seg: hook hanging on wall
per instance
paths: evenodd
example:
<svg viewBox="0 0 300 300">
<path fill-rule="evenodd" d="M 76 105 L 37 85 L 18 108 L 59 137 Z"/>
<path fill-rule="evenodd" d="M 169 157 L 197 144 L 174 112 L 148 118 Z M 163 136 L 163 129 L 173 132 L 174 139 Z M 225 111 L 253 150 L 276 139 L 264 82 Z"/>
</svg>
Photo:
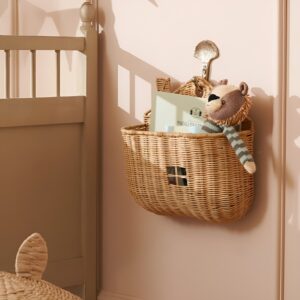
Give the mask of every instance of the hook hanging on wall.
<svg viewBox="0 0 300 300">
<path fill-rule="evenodd" d="M 210 65 L 213 60 L 219 57 L 219 50 L 215 43 L 209 40 L 206 40 L 202 41 L 197 45 L 195 49 L 194 56 L 195 57 L 200 60 L 202 69 L 202 77 L 207 80 L 209 80 L 210 69 Z"/>
</svg>

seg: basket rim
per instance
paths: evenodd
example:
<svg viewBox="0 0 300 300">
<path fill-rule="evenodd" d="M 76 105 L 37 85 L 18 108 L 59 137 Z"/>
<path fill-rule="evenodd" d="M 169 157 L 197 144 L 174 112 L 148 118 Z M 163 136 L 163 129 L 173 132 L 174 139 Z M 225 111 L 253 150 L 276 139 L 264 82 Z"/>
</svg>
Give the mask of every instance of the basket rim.
<svg viewBox="0 0 300 300">
<path fill-rule="evenodd" d="M 133 135 L 144 135 L 148 136 L 167 137 L 184 137 L 193 139 L 193 138 L 216 137 L 224 137 L 224 133 L 196 133 L 198 134 L 192 133 L 168 132 L 157 132 L 145 130 L 141 130 L 146 128 L 149 126 L 146 124 L 138 124 L 134 125 L 121 127 L 121 130 L 122 134 Z M 239 133 L 245 135 L 249 133 L 254 133 L 254 126 L 253 122 L 251 118 L 246 118 L 244 122 L 249 121 L 251 125 L 250 124 L 250 129 L 240 131 Z"/>
</svg>

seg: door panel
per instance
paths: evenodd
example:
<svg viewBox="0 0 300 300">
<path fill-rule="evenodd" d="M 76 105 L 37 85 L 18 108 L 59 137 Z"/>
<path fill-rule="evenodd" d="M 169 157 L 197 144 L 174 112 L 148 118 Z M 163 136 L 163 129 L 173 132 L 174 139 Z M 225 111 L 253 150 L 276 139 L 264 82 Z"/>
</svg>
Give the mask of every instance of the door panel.
<svg viewBox="0 0 300 300">
<path fill-rule="evenodd" d="M 40 232 L 46 239 L 49 250 L 49 262 L 50 266 L 63 260 L 77 259 L 81 260 L 81 177 L 81 125 L 57 125 L 53 126 L 22 127 L 12 128 L 0 128 L 0 180 L 1 184 L 0 193 L 1 204 L 0 217 L 0 225 L 1 231 L 0 240 L 1 248 L 0 264 L 2 270 L 13 271 L 16 252 L 18 247 L 24 238 L 34 232 Z M 50 278 L 60 273 L 69 276 L 64 272 L 56 272 L 53 265 L 48 272 L 51 282 L 63 282 L 56 278 Z M 67 284 L 68 278 L 63 281 Z"/>
</svg>

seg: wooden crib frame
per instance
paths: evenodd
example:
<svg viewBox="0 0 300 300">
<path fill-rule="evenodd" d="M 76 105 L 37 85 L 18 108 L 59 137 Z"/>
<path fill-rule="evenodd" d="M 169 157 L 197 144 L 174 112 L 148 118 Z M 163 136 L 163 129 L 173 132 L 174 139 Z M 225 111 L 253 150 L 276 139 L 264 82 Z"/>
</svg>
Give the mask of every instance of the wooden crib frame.
<svg viewBox="0 0 300 300">
<path fill-rule="evenodd" d="M 38 36 L 0 36 L 0 50 L 5 51 L 6 65 L 6 99 L 0 99 L 0 131 L 9 128 L 30 128 L 42 126 L 58 126 L 70 124 L 76 124 L 81 127 L 81 187 L 81 218 L 77 221 L 81 223 L 81 249 L 82 255 L 78 257 L 71 257 L 62 261 L 49 262 L 47 279 L 64 287 L 84 284 L 84 299 L 93 300 L 97 298 L 97 213 L 99 207 L 97 203 L 98 199 L 98 126 L 98 83 L 97 68 L 98 64 L 97 33 L 93 25 L 94 6 L 87 1 L 81 7 L 82 31 L 86 33 L 84 37 L 60 37 Z M 60 55 L 62 50 L 81 51 L 86 57 L 86 95 L 66 97 L 61 95 Z M 16 50 L 26 50 L 31 52 L 31 98 L 11 98 L 11 69 L 10 65 L 11 53 Z M 56 52 L 56 97 L 41 98 L 36 96 L 36 51 L 51 50 Z M 27 214 L 40 214 L 29 206 Z M 5 262 L 0 258 L 1 269 L 6 269 Z M 20 241 L 16 239 L 16 246 Z M 10 268 L 9 263 L 6 268 Z"/>
</svg>

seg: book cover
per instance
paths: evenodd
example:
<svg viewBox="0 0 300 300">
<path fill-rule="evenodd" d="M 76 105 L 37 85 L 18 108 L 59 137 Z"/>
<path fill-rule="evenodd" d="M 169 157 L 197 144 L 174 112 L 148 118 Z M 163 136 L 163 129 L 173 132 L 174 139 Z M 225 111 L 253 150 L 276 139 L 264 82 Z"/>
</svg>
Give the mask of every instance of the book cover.
<svg viewBox="0 0 300 300">
<path fill-rule="evenodd" d="M 205 110 L 205 106 L 208 98 L 203 98 L 164 92 L 157 92 L 152 100 L 152 104 L 150 126 L 150 131 L 167 132 L 176 132 L 197 133 L 201 132 L 201 128 L 203 124 L 206 111 Z"/>
</svg>

